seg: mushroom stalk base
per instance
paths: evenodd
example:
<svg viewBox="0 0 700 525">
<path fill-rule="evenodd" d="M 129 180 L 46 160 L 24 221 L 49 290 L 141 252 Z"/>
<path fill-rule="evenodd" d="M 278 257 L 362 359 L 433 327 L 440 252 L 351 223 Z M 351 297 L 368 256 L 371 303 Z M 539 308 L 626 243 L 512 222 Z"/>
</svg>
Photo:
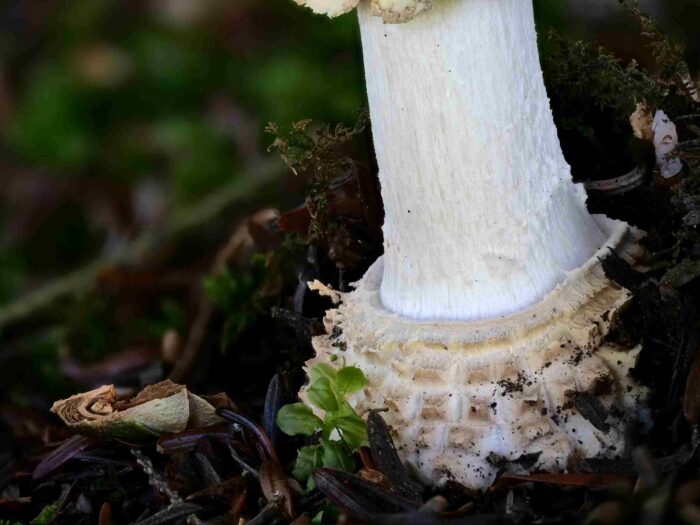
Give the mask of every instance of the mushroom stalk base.
<svg viewBox="0 0 700 525">
<path fill-rule="evenodd" d="M 474 488 L 488 487 L 505 464 L 510 470 L 564 471 L 578 458 L 610 458 L 622 455 L 625 445 L 624 430 L 647 393 L 628 376 L 640 349 L 621 350 L 603 342 L 620 308 L 630 297 L 630 293 L 606 278 L 600 261 L 613 250 L 632 263 L 638 258 L 640 233 L 624 223 L 597 216 L 596 220 L 609 241 L 586 263 L 569 274 L 567 279 L 535 306 L 511 315 L 487 320 L 463 322 L 417 321 L 401 317 L 383 307 L 379 292 L 382 276 L 381 259 L 371 267 L 352 293 L 342 294 L 339 307 L 326 313 L 325 323 L 328 334 L 313 338 L 317 356 L 306 364 L 309 368 L 320 361 L 334 366 L 351 365 L 361 368 L 370 381 L 369 386 L 349 401 L 360 414 L 372 409 L 386 409 L 383 415 L 391 427 L 399 454 L 426 481 L 438 484 L 452 479 Z"/>
</svg>

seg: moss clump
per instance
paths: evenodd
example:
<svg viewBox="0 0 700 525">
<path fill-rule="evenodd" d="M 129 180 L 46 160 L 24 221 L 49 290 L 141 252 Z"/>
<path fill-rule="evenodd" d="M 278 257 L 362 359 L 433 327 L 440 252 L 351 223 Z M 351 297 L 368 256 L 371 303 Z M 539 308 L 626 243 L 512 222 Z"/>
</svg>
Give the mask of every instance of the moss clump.
<svg viewBox="0 0 700 525">
<path fill-rule="evenodd" d="M 369 121 L 368 110 L 362 109 L 353 125 L 321 125 L 312 132 L 312 120 L 303 120 L 295 123 L 288 129 L 271 122 L 265 130 L 276 137 L 268 150 L 278 152 L 294 174 L 302 176 L 307 184 L 304 213 L 293 213 L 282 215 L 279 226 L 287 233 L 293 232 L 301 234 L 305 242 L 322 246 L 339 269 L 355 268 L 381 241 L 382 208 L 377 181 L 368 166 L 357 161 L 347 152 L 353 143 L 363 138 Z"/>
</svg>

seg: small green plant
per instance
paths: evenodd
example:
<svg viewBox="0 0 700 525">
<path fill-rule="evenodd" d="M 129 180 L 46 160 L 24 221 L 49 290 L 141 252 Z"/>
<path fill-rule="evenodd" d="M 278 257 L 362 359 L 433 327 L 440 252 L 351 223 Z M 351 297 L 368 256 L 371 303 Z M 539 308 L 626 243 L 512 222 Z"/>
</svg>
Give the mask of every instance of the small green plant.
<svg viewBox="0 0 700 525">
<path fill-rule="evenodd" d="M 43 508 L 37 517 L 32 520 L 28 525 L 46 525 L 55 519 L 58 513 L 59 509 L 59 502 L 55 502 L 48 505 Z M 23 525 L 23 522 L 4 520 L 0 520 L 0 525 Z"/>
<path fill-rule="evenodd" d="M 31 521 L 29 525 L 46 525 L 54 520 L 58 513 L 60 508 L 59 502 L 58 501 L 44 507 L 38 516 Z"/>
<path fill-rule="evenodd" d="M 302 482 L 306 482 L 308 490 L 314 488 L 313 472 L 320 467 L 329 467 L 352 471 L 356 466 L 351 452 L 367 442 L 367 427 L 365 422 L 353 409 L 346 400 L 345 396 L 359 391 L 369 383 L 360 368 L 349 366 L 337 369 L 327 364 L 317 364 L 309 371 L 310 383 L 307 392 L 310 403 L 325 412 L 323 419 L 314 414 L 313 409 L 301 402 L 286 405 L 280 409 L 277 419 L 278 427 L 288 435 L 320 436 L 317 444 L 302 447 L 299 451 L 292 474 Z"/>
</svg>

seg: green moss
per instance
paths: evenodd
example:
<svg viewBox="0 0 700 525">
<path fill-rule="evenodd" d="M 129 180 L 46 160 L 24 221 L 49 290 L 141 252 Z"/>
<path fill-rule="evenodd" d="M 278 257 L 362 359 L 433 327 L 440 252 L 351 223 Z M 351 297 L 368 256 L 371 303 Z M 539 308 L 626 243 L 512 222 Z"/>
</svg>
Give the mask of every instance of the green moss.
<svg viewBox="0 0 700 525">
<path fill-rule="evenodd" d="M 42 68 L 31 82 L 20 103 L 16 114 L 10 124 L 9 133 L 10 143 L 19 154 L 43 167 L 71 170 L 78 168 L 92 161 L 97 154 L 89 108 L 86 102 L 86 92 L 70 76 L 67 72 L 57 66 Z"/>
<path fill-rule="evenodd" d="M 52 522 L 58 513 L 59 509 L 59 503 L 58 501 L 44 507 L 37 517 L 33 519 L 30 523 L 30 525 L 47 525 Z"/>
<path fill-rule="evenodd" d="M 311 135 L 312 120 L 297 121 L 288 129 L 271 122 L 265 130 L 276 137 L 269 150 L 278 152 L 293 172 L 304 176 L 308 182 L 308 189 L 305 203 L 312 219 L 307 236 L 308 242 L 322 242 L 332 235 L 337 235 L 342 224 L 335 220 L 330 209 L 332 194 L 330 181 L 353 170 L 353 160 L 343 154 L 339 148 L 363 133 L 369 122 L 368 111 L 362 110 L 353 126 L 337 125 L 321 125 L 315 132 L 315 137 Z"/>
<path fill-rule="evenodd" d="M 204 291 L 207 297 L 225 317 L 221 342 L 221 348 L 222 352 L 226 351 L 255 320 L 262 310 L 263 299 L 261 292 L 268 277 L 266 259 L 259 255 L 254 257 L 250 267 L 231 270 L 227 268 L 218 274 L 205 277 L 203 283 Z"/>
</svg>

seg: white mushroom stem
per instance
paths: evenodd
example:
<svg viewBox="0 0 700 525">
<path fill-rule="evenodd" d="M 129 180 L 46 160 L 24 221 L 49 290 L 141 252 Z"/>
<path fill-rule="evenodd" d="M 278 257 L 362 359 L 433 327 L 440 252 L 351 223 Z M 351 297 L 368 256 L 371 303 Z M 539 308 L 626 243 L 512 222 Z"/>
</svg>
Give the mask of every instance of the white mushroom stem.
<svg viewBox="0 0 700 525">
<path fill-rule="evenodd" d="M 339 305 L 325 315 L 327 334 L 313 338 L 317 356 L 307 364 L 358 365 L 370 380 L 366 389 L 349 401 L 359 412 L 382 408 L 400 453 L 429 482 L 456 479 L 474 488 L 488 487 L 505 461 L 511 469 L 564 470 L 579 457 L 616 457 L 624 451 L 626 425 L 646 393 L 628 375 L 638 352 L 609 346 L 604 338 L 630 293 L 607 279 L 600 263 L 613 248 L 632 265 L 639 258 L 638 231 L 621 222 L 587 214 L 583 187 L 574 184 L 560 147 L 540 69 L 531 0 L 437 0 L 363 0 L 358 5 L 373 132 L 385 209 L 385 253 L 347 295 L 328 291 Z M 359 0 L 297 0 L 313 9 L 331 15 L 354 8 Z"/>
<path fill-rule="evenodd" d="M 386 308 L 413 319 L 482 319 L 510 314 L 535 304 L 565 279 L 568 272 L 582 265 L 606 240 L 586 209 L 584 188 L 572 183 L 570 169 L 563 157 L 545 89 L 538 56 L 532 1 L 526 0 L 440 0 L 432 10 L 405 24 L 389 25 L 371 14 L 369 5 L 360 4 L 359 14 L 372 126 L 386 213 L 384 271 L 380 294 Z"/>
</svg>

